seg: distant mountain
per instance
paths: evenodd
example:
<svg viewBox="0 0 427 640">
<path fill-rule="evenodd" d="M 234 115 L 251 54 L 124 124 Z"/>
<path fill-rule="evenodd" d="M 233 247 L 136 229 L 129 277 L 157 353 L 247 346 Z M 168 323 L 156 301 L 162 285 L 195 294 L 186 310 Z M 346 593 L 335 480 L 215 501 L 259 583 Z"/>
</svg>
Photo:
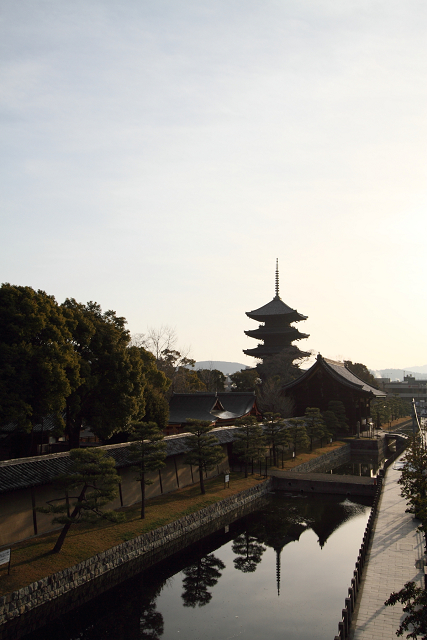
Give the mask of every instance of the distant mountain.
<svg viewBox="0 0 427 640">
<path fill-rule="evenodd" d="M 408 367 L 408 370 L 419 373 L 426 373 L 427 375 L 427 363 L 426 365 L 420 366 Z M 406 369 L 405 370 L 406 372 Z"/>
<path fill-rule="evenodd" d="M 423 373 L 423 371 L 427 371 L 427 366 L 422 367 L 413 367 L 410 369 L 392 369 L 394 368 L 379 370 L 371 370 L 371 373 L 376 377 L 381 377 L 390 378 L 392 382 L 398 380 L 403 381 L 405 376 L 411 375 L 418 379 L 422 380 L 427 379 L 427 373 Z"/>
<path fill-rule="evenodd" d="M 250 368 L 246 365 L 241 363 L 234 362 L 220 361 L 200 361 L 195 363 L 195 369 L 216 369 L 220 371 L 225 375 L 228 374 L 232 374 L 243 369 Z"/>
</svg>

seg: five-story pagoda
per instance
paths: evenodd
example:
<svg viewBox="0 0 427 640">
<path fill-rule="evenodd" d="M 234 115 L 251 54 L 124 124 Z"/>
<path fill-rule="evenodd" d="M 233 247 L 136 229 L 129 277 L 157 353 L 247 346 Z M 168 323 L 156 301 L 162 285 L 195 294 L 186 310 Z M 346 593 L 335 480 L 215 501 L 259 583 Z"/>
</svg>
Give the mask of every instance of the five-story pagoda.
<svg viewBox="0 0 427 640">
<path fill-rule="evenodd" d="M 246 313 L 247 317 L 262 323 L 257 329 L 245 331 L 245 334 L 258 340 L 262 340 L 264 344 L 258 344 L 256 348 L 243 350 L 243 352 L 247 355 L 264 360 L 266 358 L 277 355 L 285 349 L 292 347 L 295 352 L 295 360 L 299 357 L 300 350 L 292 343 L 297 340 L 308 338 L 308 334 L 301 333 L 298 329 L 292 326 L 292 323 L 299 322 L 308 318 L 285 304 L 281 299 L 279 295 L 279 283 L 278 260 L 276 260 L 275 296 L 272 301 L 257 309 Z M 301 352 L 301 356 L 308 355 Z"/>
</svg>

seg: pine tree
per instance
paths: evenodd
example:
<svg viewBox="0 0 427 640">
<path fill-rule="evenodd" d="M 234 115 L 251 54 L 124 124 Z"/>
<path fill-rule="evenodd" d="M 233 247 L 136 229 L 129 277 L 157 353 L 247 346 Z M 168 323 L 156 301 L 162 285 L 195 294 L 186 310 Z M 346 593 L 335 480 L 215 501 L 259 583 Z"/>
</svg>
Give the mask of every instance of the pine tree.
<svg viewBox="0 0 427 640">
<path fill-rule="evenodd" d="M 286 430 L 286 438 L 288 443 L 291 444 L 296 455 L 297 449 L 309 447 L 308 446 L 310 442 L 307 433 L 304 420 L 299 418 L 294 418 L 287 421 L 289 426 Z"/>
<path fill-rule="evenodd" d="M 145 518 L 145 486 L 153 483 L 152 479 L 147 479 L 146 474 L 150 472 L 155 471 L 165 466 L 166 450 L 166 444 L 164 441 L 164 435 L 155 422 L 138 422 L 133 424 L 134 432 L 132 436 L 133 443 L 129 446 L 129 458 L 135 464 L 132 468 L 137 474 L 137 479 L 140 483 L 141 489 L 141 519 Z"/>
<path fill-rule="evenodd" d="M 234 434 L 233 448 L 241 460 L 243 460 L 245 467 L 245 477 L 248 478 L 248 465 L 254 461 L 258 461 L 265 448 L 265 440 L 262 428 L 254 416 L 248 416 L 237 421 L 235 426 L 239 426 L 239 430 Z"/>
<path fill-rule="evenodd" d="M 205 494 L 203 474 L 215 467 L 223 459 L 223 451 L 217 439 L 213 434 L 209 433 L 213 428 L 212 424 L 208 421 L 204 421 L 189 419 L 187 422 L 187 429 L 192 435 L 186 437 L 185 441 L 188 451 L 184 459 L 184 463 L 188 465 L 197 466 L 199 471 L 199 475 L 201 494 Z"/>
<path fill-rule="evenodd" d="M 69 474 L 56 477 L 56 484 L 68 497 L 67 504 L 51 504 L 38 510 L 44 513 L 63 514 L 54 516 L 52 523 L 65 524 L 52 551 L 56 553 L 60 551 L 66 536 L 71 526 L 81 522 L 93 522 L 100 518 L 115 522 L 123 521 L 123 515 L 111 510 L 101 510 L 105 505 L 113 501 L 118 494 L 119 477 L 116 470 L 114 459 L 106 454 L 105 450 L 97 448 L 89 448 L 85 449 L 76 449 L 69 452 L 72 463 Z M 79 489 L 79 495 L 72 498 L 68 493 L 74 489 Z M 74 500 L 71 505 L 73 509 L 69 515 L 69 500 Z"/>
<path fill-rule="evenodd" d="M 328 435 L 328 430 L 327 432 L 326 425 L 321 414 L 320 409 L 313 407 L 307 407 L 304 415 L 306 427 L 306 431 L 308 436 L 310 440 L 310 452 L 313 448 L 313 440 L 318 439 L 322 440 L 322 438 Z"/>
<path fill-rule="evenodd" d="M 336 416 L 339 423 L 339 427 L 340 431 L 348 431 L 349 427 L 345 409 L 343 402 L 339 401 L 335 401 L 331 400 L 328 404 L 328 410 L 333 412 Z"/>
<path fill-rule="evenodd" d="M 284 444 L 286 441 L 286 433 L 285 435 L 286 424 L 279 413 L 274 413 L 268 412 L 265 413 L 263 422 L 264 426 L 264 434 L 267 444 L 272 450 L 273 462 L 273 466 L 277 466 L 277 447 Z"/>
</svg>

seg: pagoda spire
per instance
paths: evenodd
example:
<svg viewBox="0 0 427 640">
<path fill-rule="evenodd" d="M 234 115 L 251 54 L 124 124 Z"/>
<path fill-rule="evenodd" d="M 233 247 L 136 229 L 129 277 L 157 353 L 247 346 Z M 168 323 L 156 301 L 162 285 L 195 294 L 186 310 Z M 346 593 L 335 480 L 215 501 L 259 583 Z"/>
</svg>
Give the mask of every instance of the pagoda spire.
<svg viewBox="0 0 427 640">
<path fill-rule="evenodd" d="M 275 298 L 279 298 L 280 300 L 279 291 L 279 275 L 278 262 L 278 258 L 276 258 L 276 263 L 275 282 Z"/>
</svg>

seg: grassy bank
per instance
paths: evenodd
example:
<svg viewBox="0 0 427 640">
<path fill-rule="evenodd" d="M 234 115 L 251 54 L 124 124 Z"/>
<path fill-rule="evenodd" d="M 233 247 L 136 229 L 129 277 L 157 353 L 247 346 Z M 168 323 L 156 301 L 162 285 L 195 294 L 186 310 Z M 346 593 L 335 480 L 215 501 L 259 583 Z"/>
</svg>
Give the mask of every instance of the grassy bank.
<svg viewBox="0 0 427 640">
<path fill-rule="evenodd" d="M 264 477 L 257 475 L 249 476 L 246 480 L 243 473 L 230 473 L 230 487 L 225 488 L 222 475 L 206 482 L 206 493 L 203 497 L 197 484 L 149 500 L 146 504 L 146 516 L 144 520 L 140 520 L 140 504 L 122 509 L 126 517 L 124 523 L 114 524 L 99 521 L 96 525 L 89 526 L 79 525 L 71 527 L 61 551 L 58 555 L 51 552 L 60 530 L 29 539 L 12 546 L 12 559 L 11 574 L 7 576 L 7 565 L 0 566 L 0 596 L 25 586 L 46 576 L 74 565 L 96 554 L 175 520 L 180 517 L 199 510 L 218 501 L 233 495 L 263 481 Z M 302 452 L 294 459 L 285 461 L 284 468 L 289 469 L 343 445 L 339 441 L 322 448 L 316 449 L 312 452 Z"/>
</svg>

